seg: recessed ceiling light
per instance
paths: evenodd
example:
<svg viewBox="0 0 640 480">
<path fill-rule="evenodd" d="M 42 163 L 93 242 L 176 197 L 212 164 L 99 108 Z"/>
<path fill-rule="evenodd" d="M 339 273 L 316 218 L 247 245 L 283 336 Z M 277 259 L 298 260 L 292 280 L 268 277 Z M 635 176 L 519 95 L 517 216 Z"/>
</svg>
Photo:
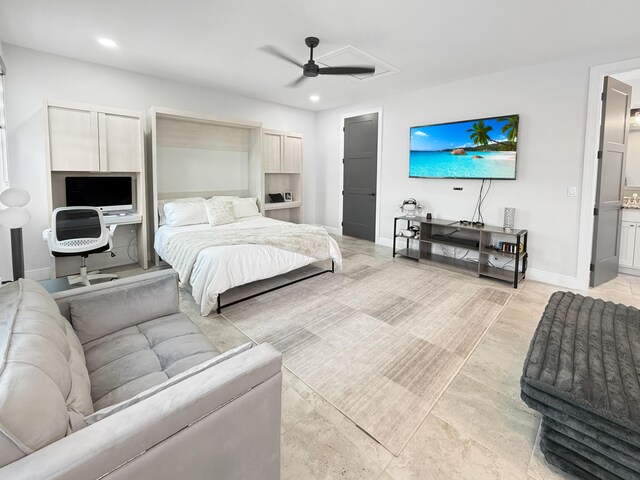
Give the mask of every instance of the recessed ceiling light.
<svg viewBox="0 0 640 480">
<path fill-rule="evenodd" d="M 113 40 L 108 38 L 98 38 L 97 40 L 100 45 L 110 48 L 115 48 L 119 45 Z"/>
<path fill-rule="evenodd" d="M 319 95 L 312 95 L 309 97 L 310 101 L 314 102 L 318 102 L 320 99 Z"/>
</svg>

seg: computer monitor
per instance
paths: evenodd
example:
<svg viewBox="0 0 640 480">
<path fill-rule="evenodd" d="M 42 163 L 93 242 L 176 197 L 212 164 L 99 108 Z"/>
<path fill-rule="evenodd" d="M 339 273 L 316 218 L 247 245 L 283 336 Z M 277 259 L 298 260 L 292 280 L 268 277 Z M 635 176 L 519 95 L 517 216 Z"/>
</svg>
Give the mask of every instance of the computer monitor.
<svg viewBox="0 0 640 480">
<path fill-rule="evenodd" d="M 85 176 L 77 177 L 66 177 L 65 181 L 66 193 L 66 206 L 90 206 L 97 207 L 106 212 L 111 211 L 125 211 L 133 209 L 133 182 L 132 177 L 122 176 Z"/>
</svg>

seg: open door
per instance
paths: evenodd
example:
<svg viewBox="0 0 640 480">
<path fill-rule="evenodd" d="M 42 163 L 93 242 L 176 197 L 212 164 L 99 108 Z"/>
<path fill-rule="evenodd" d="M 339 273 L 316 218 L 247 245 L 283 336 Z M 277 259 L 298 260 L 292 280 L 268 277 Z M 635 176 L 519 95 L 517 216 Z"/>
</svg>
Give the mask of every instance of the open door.
<svg viewBox="0 0 640 480">
<path fill-rule="evenodd" d="M 594 225 L 590 281 L 590 287 L 598 286 L 618 276 L 622 209 L 622 203 L 628 135 L 628 119 L 632 87 L 611 77 L 605 77 L 604 84 L 600 140 L 598 155 L 597 184 L 594 213 Z"/>
</svg>

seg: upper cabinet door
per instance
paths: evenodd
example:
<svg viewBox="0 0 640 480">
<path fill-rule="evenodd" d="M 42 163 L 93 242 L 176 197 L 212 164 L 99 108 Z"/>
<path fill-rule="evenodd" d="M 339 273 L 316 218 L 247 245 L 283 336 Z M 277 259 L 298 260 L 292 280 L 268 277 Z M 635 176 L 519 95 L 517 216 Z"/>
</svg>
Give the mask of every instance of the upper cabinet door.
<svg viewBox="0 0 640 480">
<path fill-rule="evenodd" d="M 277 134 L 265 133 L 263 140 L 263 165 L 264 173 L 281 173 L 282 169 L 281 165 L 282 163 L 282 136 Z"/>
<path fill-rule="evenodd" d="M 100 153 L 100 170 L 108 172 L 140 172 L 142 168 L 142 134 L 140 118 L 108 113 L 98 113 L 99 125 Z"/>
<path fill-rule="evenodd" d="M 49 145 L 52 171 L 100 171 L 98 144 L 98 128 L 97 113 L 83 110 L 50 106 L 48 110 L 49 138 Z"/>
<path fill-rule="evenodd" d="M 302 137 L 294 136 L 284 135 L 284 151 L 282 165 L 282 173 L 301 173 L 302 167 Z"/>
</svg>

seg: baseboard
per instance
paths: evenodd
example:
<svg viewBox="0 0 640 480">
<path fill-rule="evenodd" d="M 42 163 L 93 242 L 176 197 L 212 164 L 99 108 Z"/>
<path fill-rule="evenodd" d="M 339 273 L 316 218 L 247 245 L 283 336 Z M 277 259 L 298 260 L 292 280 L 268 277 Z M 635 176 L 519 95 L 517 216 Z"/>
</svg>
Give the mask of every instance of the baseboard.
<svg viewBox="0 0 640 480">
<path fill-rule="evenodd" d="M 342 233 L 341 229 L 336 227 L 323 226 L 327 231 L 328 233 L 336 235 L 341 235 Z"/>
<path fill-rule="evenodd" d="M 384 246 L 392 248 L 393 246 L 393 239 L 391 239 L 384 237 L 378 237 L 376 243 Z"/>
<path fill-rule="evenodd" d="M 51 278 L 51 268 L 40 268 L 42 269 L 37 269 L 25 271 L 25 277 L 36 281 L 47 280 Z"/>
<path fill-rule="evenodd" d="M 627 274 L 636 276 L 640 275 L 640 269 L 633 267 L 631 267 L 619 266 L 619 273 Z"/>
<path fill-rule="evenodd" d="M 559 274 L 528 268 L 526 272 L 526 277 L 527 279 L 571 289 L 581 289 L 577 278 Z"/>
</svg>

